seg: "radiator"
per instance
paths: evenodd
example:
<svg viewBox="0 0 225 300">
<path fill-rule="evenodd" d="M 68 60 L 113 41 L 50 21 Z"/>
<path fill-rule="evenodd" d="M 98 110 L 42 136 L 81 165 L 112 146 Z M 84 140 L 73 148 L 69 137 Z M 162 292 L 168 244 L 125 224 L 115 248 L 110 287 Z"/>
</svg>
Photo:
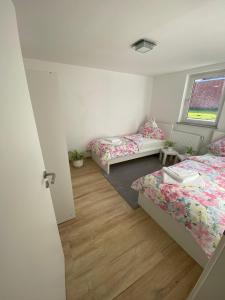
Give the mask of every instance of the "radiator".
<svg viewBox="0 0 225 300">
<path fill-rule="evenodd" d="M 225 131 L 218 130 L 214 130 L 212 136 L 211 142 L 212 140 L 212 142 L 215 141 L 219 140 L 221 138 L 225 137 Z"/>
<path fill-rule="evenodd" d="M 202 143 L 204 139 L 204 137 L 200 135 L 192 133 L 190 133 L 186 131 L 178 130 L 174 124 L 166 122 L 158 121 L 157 122 L 158 126 L 163 130 L 166 136 L 166 139 L 170 139 L 176 143 L 175 148 L 177 150 L 181 153 L 184 153 L 187 147 L 192 147 L 194 151 L 198 153 L 201 147 L 202 147 Z"/>
<path fill-rule="evenodd" d="M 203 136 L 183 131 L 176 130 L 172 130 L 170 135 L 170 139 L 174 142 L 175 142 L 175 149 L 181 152 L 185 152 L 186 148 L 188 147 L 192 147 L 194 151 L 198 153 L 201 146 L 201 144 L 204 138 L 203 137 Z"/>
</svg>

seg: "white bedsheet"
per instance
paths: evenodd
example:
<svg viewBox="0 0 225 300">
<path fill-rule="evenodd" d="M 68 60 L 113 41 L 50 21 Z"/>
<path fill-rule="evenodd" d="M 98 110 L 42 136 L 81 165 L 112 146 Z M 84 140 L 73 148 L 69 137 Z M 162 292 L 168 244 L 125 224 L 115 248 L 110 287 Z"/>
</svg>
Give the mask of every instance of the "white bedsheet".
<svg viewBox="0 0 225 300">
<path fill-rule="evenodd" d="M 141 151 L 144 150 L 149 150 L 147 149 L 151 150 L 152 148 L 156 149 L 154 148 L 162 148 L 164 145 L 165 141 L 163 140 L 153 139 L 147 138 L 143 138 L 142 143 L 139 147 Z"/>
</svg>

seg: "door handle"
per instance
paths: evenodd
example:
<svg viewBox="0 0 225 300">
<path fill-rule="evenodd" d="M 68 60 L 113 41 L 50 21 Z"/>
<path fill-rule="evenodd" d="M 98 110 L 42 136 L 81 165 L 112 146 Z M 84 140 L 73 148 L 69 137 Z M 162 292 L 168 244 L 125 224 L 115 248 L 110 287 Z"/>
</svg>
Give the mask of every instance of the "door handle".
<svg viewBox="0 0 225 300">
<path fill-rule="evenodd" d="M 46 188 L 49 188 L 49 184 L 50 185 L 48 180 L 45 180 L 49 178 L 47 177 L 51 177 L 51 179 L 50 183 L 53 184 L 55 183 L 56 175 L 55 173 L 51 172 L 47 173 L 49 172 L 45 171 L 43 173 L 43 177 L 45 181 Z"/>
</svg>

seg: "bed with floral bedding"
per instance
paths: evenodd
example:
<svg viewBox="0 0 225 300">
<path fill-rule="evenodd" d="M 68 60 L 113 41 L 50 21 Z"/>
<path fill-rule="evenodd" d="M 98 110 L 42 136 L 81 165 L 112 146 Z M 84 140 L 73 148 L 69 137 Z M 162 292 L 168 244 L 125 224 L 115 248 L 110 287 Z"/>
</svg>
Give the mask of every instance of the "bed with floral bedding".
<svg viewBox="0 0 225 300">
<path fill-rule="evenodd" d="M 135 134 L 131 135 L 127 135 L 119 137 L 117 137 L 121 140 L 120 144 L 111 144 L 104 140 L 104 138 L 96 139 L 91 141 L 88 145 L 88 150 L 90 150 L 96 153 L 99 157 L 103 165 L 105 165 L 109 160 L 122 156 L 130 155 L 139 152 L 140 149 L 142 145 L 143 137 L 141 134 Z"/>
<path fill-rule="evenodd" d="M 225 229 L 225 157 L 217 156 L 211 154 L 207 154 L 202 156 L 197 156 L 191 157 L 187 160 L 177 164 L 180 168 L 196 170 L 201 175 L 204 182 L 204 188 L 183 186 L 178 184 L 164 184 L 161 170 L 138 179 L 132 184 L 132 188 L 142 193 L 147 201 L 151 201 L 164 211 L 171 215 L 173 219 L 184 225 L 186 229 L 190 232 L 195 241 L 209 258 L 213 253 L 218 244 Z"/>
<path fill-rule="evenodd" d="M 88 145 L 87 150 L 91 151 L 92 157 L 99 165 L 102 169 L 109 173 L 111 164 L 146 156 L 159 153 L 164 145 L 164 135 L 162 131 L 158 127 L 154 128 L 150 127 L 150 124 L 146 125 L 146 124 L 140 128 L 141 132 L 136 134 L 124 135 L 125 136 L 113 137 L 117 140 L 119 140 L 119 143 L 109 143 L 106 138 L 100 138 L 92 140 Z M 146 136 L 146 132 L 148 133 Z"/>
</svg>

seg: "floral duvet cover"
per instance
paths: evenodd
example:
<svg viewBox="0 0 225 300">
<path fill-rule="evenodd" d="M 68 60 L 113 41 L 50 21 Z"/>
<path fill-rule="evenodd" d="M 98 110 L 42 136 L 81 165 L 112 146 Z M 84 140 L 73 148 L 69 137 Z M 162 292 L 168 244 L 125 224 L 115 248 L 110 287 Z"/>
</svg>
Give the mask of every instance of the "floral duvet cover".
<svg viewBox="0 0 225 300">
<path fill-rule="evenodd" d="M 111 159 L 123 156 L 131 155 L 136 153 L 139 152 L 141 145 L 142 145 L 143 137 L 141 134 L 134 134 L 132 135 L 128 135 L 122 136 L 120 137 L 121 143 L 120 145 L 116 145 L 110 144 L 105 143 L 103 139 L 96 139 L 92 141 L 88 144 L 88 150 L 90 150 L 96 153 L 96 154 L 100 159 L 102 164 L 104 165 Z"/>
<path fill-rule="evenodd" d="M 137 191 L 141 191 L 157 205 L 168 213 L 179 222 L 184 224 L 187 230 L 189 230 L 196 241 L 202 248 L 208 257 L 211 256 L 219 242 L 225 228 L 225 168 L 224 163 L 225 161 L 223 157 L 217 157 L 207 154 L 207 155 L 191 157 L 189 159 L 178 164 L 180 168 L 197 170 L 202 177 L 205 183 L 205 188 L 189 187 L 173 184 L 164 184 L 161 170 L 145 176 L 136 180 L 131 187 Z"/>
</svg>

